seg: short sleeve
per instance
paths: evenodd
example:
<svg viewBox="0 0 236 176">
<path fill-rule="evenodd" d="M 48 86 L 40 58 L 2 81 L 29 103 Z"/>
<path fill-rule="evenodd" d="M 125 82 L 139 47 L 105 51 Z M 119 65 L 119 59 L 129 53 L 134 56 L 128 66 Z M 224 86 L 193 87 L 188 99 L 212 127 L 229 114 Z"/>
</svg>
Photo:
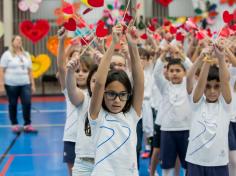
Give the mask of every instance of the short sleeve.
<svg viewBox="0 0 236 176">
<path fill-rule="evenodd" d="M 28 62 L 27 67 L 30 69 L 32 69 L 32 62 L 30 54 L 27 52 L 26 53 L 26 57 Z"/>
<path fill-rule="evenodd" d="M 0 66 L 4 68 L 6 68 L 8 65 L 9 60 L 11 56 L 9 51 L 5 51 L 7 52 L 4 52 L 1 58 L 0 62 Z"/>
<path fill-rule="evenodd" d="M 126 113 L 126 117 L 127 116 L 129 117 L 133 119 L 132 120 L 136 125 L 141 118 L 142 116 L 142 113 L 139 117 L 137 114 L 134 108 L 133 107 L 132 105 L 128 113 Z"/>
<path fill-rule="evenodd" d="M 232 100 L 231 103 L 227 104 L 224 99 L 222 95 L 220 95 L 219 100 L 222 105 L 222 106 L 226 112 L 227 112 L 231 113 L 232 111 Z"/>
<path fill-rule="evenodd" d="M 100 124 L 104 119 L 106 114 L 105 110 L 101 107 L 101 108 L 97 117 L 95 120 L 91 118 L 91 115 L 89 111 L 91 104 L 91 100 L 90 98 L 88 109 L 88 116 L 90 122 L 92 122 L 90 123 L 95 125 L 99 123 Z"/>
</svg>

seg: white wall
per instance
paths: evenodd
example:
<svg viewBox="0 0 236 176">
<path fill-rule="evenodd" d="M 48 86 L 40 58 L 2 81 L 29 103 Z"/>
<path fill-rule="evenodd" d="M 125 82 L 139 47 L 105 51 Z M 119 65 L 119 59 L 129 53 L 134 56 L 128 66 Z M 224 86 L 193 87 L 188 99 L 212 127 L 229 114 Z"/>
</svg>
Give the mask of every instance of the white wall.
<svg viewBox="0 0 236 176">
<path fill-rule="evenodd" d="M 173 17 L 188 16 L 194 16 L 194 11 L 193 7 L 192 0 L 174 0 L 172 1 L 174 2 L 170 3 L 169 8 L 169 16 Z"/>
</svg>

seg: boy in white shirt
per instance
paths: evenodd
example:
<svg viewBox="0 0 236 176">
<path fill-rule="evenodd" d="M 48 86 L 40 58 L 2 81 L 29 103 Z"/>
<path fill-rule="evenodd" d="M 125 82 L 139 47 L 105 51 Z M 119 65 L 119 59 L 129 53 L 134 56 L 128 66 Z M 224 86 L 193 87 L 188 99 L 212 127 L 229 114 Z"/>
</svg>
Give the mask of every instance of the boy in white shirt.
<svg viewBox="0 0 236 176">
<path fill-rule="evenodd" d="M 158 117 L 160 121 L 161 127 L 161 147 L 160 158 L 161 166 L 163 170 L 163 175 L 167 176 L 171 175 L 171 171 L 173 174 L 177 155 L 178 155 L 180 159 L 182 165 L 186 170 L 187 164 L 185 161 L 185 157 L 188 143 L 188 139 L 190 126 L 190 111 L 188 95 L 186 89 L 186 77 L 185 79 L 186 68 L 190 67 L 191 62 L 185 58 L 184 64 L 181 59 L 170 58 L 167 65 L 167 71 L 169 80 L 166 80 L 163 75 L 164 62 L 160 58 L 157 62 L 154 69 L 154 76 L 156 84 L 159 89 L 162 96 L 162 101 L 158 113 Z"/>
<path fill-rule="evenodd" d="M 226 66 L 223 52 L 218 44 L 214 44 L 213 47 L 209 47 L 208 52 L 203 60 L 203 65 L 192 99 L 192 121 L 189 140 L 189 143 L 186 156 L 186 161 L 189 162 L 188 167 L 188 176 L 228 176 L 228 154 L 229 150 L 228 145 L 228 132 L 231 115 L 230 109 L 231 97 L 231 93 L 229 81 L 229 73 Z M 213 58 L 213 53 L 219 64 L 219 68 L 216 66 L 210 66 L 213 60 L 207 58 Z"/>
</svg>

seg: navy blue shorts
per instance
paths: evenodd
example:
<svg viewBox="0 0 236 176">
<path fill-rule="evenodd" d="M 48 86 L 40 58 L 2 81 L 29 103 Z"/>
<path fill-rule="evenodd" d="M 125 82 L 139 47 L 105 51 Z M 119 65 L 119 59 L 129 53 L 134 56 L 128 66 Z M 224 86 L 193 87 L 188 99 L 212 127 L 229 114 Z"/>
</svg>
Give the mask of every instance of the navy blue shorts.
<svg viewBox="0 0 236 176">
<path fill-rule="evenodd" d="M 185 130 L 183 131 L 161 131 L 161 140 L 160 157 L 160 161 L 162 169 L 170 169 L 175 167 L 176 159 L 178 154 L 182 167 L 186 169 L 187 167 L 187 163 L 185 160 L 185 158 L 187 150 L 189 133 L 189 130 Z"/>
<path fill-rule="evenodd" d="M 67 163 L 74 164 L 75 158 L 76 157 L 75 150 L 75 142 L 64 141 L 64 151 L 63 158 L 63 162 Z"/>
<path fill-rule="evenodd" d="M 230 122 L 229 129 L 228 138 L 229 144 L 229 148 L 232 152 L 232 150 L 236 150 L 236 123 L 232 122 Z"/>
<path fill-rule="evenodd" d="M 156 148 L 160 148 L 161 134 L 161 129 L 160 131 L 161 126 L 156 124 L 154 126 L 154 130 L 153 143 L 153 147 Z"/>
<path fill-rule="evenodd" d="M 197 165 L 190 163 L 188 163 L 187 176 L 229 176 L 228 168 L 227 164 L 226 166 L 221 166 L 209 167 Z"/>
</svg>

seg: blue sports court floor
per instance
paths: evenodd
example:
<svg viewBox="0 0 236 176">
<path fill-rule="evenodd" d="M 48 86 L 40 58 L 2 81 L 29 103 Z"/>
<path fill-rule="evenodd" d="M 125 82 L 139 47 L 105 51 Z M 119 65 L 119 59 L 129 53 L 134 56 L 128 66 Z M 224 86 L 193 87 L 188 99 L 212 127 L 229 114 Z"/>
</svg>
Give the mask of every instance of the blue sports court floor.
<svg viewBox="0 0 236 176">
<path fill-rule="evenodd" d="M 40 131 L 36 134 L 28 134 L 22 133 L 18 135 L 11 133 L 10 124 L 8 116 L 7 101 L 1 97 L 0 104 L 0 176 L 63 176 L 68 176 L 66 165 L 62 162 L 63 146 L 62 138 L 63 134 L 63 128 L 65 120 L 65 103 L 63 97 L 33 97 L 32 112 L 32 124 Z M 149 159 L 141 160 L 140 176 L 148 176 L 148 167 Z M 23 124 L 21 105 L 18 108 L 18 116 L 19 124 Z M 158 171 L 161 176 L 160 169 L 158 166 Z"/>
</svg>

